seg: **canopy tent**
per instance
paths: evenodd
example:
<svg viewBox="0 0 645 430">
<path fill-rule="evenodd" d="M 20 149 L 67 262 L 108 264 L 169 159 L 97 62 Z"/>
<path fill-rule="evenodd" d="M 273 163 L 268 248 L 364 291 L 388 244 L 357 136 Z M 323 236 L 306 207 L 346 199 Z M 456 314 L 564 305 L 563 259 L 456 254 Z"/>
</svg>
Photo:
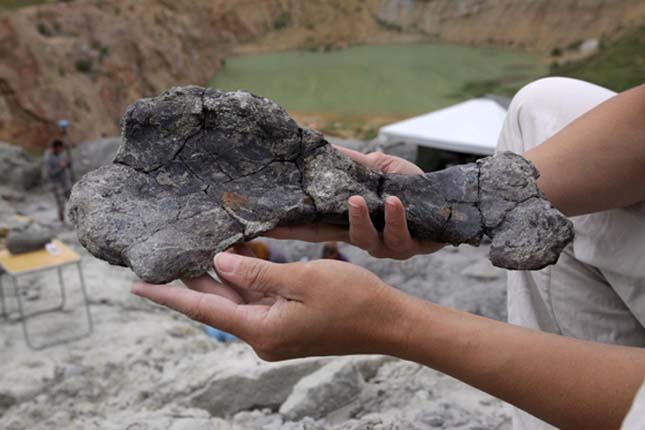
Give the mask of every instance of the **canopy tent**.
<svg viewBox="0 0 645 430">
<path fill-rule="evenodd" d="M 399 142 L 412 143 L 421 146 L 464 153 L 483 155 L 490 155 L 494 153 L 498 138 L 506 115 L 508 104 L 508 99 L 492 96 L 479 97 L 439 110 L 388 125 L 379 129 L 378 140 L 380 144 L 386 146 Z"/>
</svg>

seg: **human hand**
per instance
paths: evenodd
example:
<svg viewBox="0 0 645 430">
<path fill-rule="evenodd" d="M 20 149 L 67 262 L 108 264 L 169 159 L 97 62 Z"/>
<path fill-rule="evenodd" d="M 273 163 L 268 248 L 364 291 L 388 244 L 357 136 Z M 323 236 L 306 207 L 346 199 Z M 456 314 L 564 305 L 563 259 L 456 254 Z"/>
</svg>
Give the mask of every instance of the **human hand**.
<svg viewBox="0 0 645 430">
<path fill-rule="evenodd" d="M 375 228 L 369 216 L 369 211 L 363 196 L 353 196 L 348 199 L 349 230 L 336 226 L 321 224 L 299 225 L 278 227 L 265 235 L 279 239 L 294 239 L 312 242 L 339 241 L 350 243 L 367 251 L 370 255 L 380 258 L 406 259 L 418 254 L 432 253 L 442 248 L 445 244 L 429 241 L 422 241 L 412 238 L 408 229 L 405 208 L 399 198 L 392 196 L 386 198 L 384 207 L 385 225 L 382 233 Z M 424 173 L 418 166 L 404 159 L 379 152 L 365 154 L 335 145 L 336 149 L 358 163 L 374 170 L 386 173 L 409 175 L 419 175 Z"/>
<path fill-rule="evenodd" d="M 178 311 L 195 320 L 233 334 L 250 344 L 261 358 L 270 361 L 315 355 L 336 355 L 360 353 L 380 353 L 394 355 L 401 353 L 406 347 L 403 342 L 406 338 L 409 310 L 417 300 L 390 287 L 369 271 L 345 262 L 323 260 L 301 263 L 278 264 L 230 253 L 220 253 L 215 258 L 215 269 L 225 283 L 218 282 L 208 275 L 183 282 L 190 288 L 144 284 L 135 284 L 132 288 L 133 293 Z"/>
</svg>

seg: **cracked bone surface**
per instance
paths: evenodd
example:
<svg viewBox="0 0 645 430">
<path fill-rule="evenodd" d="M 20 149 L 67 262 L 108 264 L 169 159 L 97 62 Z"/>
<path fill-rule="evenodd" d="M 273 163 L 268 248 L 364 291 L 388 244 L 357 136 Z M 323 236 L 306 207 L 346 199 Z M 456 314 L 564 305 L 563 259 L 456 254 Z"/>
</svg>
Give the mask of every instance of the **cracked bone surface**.
<svg viewBox="0 0 645 430">
<path fill-rule="evenodd" d="M 406 206 L 409 229 L 413 237 L 457 244 L 464 243 L 478 245 L 484 234 L 492 238 L 490 258 L 494 265 L 511 269 L 534 270 L 555 263 L 561 251 L 573 238 L 572 224 L 543 197 L 536 183 L 538 173 L 532 164 L 519 155 L 503 153 L 468 164 L 418 176 L 384 174 L 367 169 L 334 150 L 317 131 L 302 128 L 272 101 L 242 91 L 228 92 L 191 86 L 171 89 L 157 97 L 138 100 L 128 108 L 122 121 L 123 141 L 112 164 L 88 173 L 73 187 L 69 212 L 80 241 L 92 254 L 113 264 L 128 266 L 142 279 L 154 283 L 164 283 L 178 278 L 199 276 L 212 267 L 212 256 L 238 242 L 249 240 L 279 225 L 318 222 L 348 225 L 347 200 L 352 195 L 364 196 L 377 228 L 383 225 L 383 203 L 388 195 L 398 196 Z"/>
</svg>

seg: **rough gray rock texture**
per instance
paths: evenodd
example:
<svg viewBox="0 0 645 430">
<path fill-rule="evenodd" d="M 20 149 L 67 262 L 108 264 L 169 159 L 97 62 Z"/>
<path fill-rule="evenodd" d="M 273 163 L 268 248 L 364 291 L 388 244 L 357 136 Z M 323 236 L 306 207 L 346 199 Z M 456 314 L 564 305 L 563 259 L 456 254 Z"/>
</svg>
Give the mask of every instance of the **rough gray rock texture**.
<svg viewBox="0 0 645 430">
<path fill-rule="evenodd" d="M 319 419 L 324 417 L 348 404 L 362 391 L 366 380 L 373 378 L 381 365 L 394 359 L 384 356 L 352 356 L 339 358 L 327 364 L 316 371 L 302 378 L 293 388 L 292 392 L 279 409 L 280 414 L 289 420 L 296 421 L 308 417 Z"/>
<path fill-rule="evenodd" d="M 28 190 L 33 188 L 41 182 L 41 168 L 39 162 L 33 157 L 26 152 L 21 147 L 4 142 L 0 142 L 0 184 L 6 185 L 23 190 Z"/>
<path fill-rule="evenodd" d="M 33 251 L 45 248 L 46 244 L 50 242 L 54 236 L 53 232 L 41 225 L 32 222 L 21 228 L 12 229 L 8 234 L 6 246 L 10 253 L 15 254 L 19 254 Z"/>
<path fill-rule="evenodd" d="M 191 86 L 172 89 L 157 97 L 139 100 L 129 107 L 122 121 L 123 141 L 112 164 L 89 173 L 74 186 L 70 202 L 70 215 L 81 243 L 94 255 L 114 264 L 128 266 L 145 281 L 163 283 L 177 278 L 199 276 L 211 267 L 213 255 L 240 241 L 249 240 L 281 224 L 306 223 L 316 221 L 347 225 L 347 198 L 358 194 L 365 198 L 376 226 L 383 226 L 383 200 L 390 195 L 399 196 L 406 206 L 410 231 L 414 237 L 455 244 L 466 243 L 478 245 L 484 233 L 492 238 L 491 260 L 495 265 L 511 269 L 539 269 L 553 263 L 573 236 L 572 224 L 544 199 L 535 181 L 539 173 L 526 159 L 511 153 L 502 153 L 473 163 L 419 176 L 390 175 L 369 170 L 335 151 L 317 131 L 301 128 L 274 102 L 242 91 L 228 92 Z"/>
<path fill-rule="evenodd" d="M 309 359 L 293 360 L 254 367 L 243 365 L 236 368 L 232 368 L 215 376 L 191 397 L 190 404 L 195 407 L 207 410 L 212 416 L 223 417 L 231 415 L 243 410 L 267 408 L 277 409 L 289 396 L 295 384 L 304 377 L 316 371 L 329 362 L 329 358 L 307 358 Z"/>
</svg>

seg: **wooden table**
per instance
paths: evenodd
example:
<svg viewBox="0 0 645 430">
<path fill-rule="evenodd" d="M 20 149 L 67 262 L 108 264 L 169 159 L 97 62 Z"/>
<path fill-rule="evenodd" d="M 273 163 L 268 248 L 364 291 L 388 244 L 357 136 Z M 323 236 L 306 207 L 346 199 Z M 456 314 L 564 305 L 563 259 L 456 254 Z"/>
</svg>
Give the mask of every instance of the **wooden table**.
<svg viewBox="0 0 645 430">
<path fill-rule="evenodd" d="M 48 245 L 48 249 L 44 249 L 15 255 L 4 249 L 0 251 L 0 266 L 6 271 L 7 276 L 11 278 L 16 298 L 20 318 L 26 343 L 31 349 L 42 349 L 49 346 L 69 342 L 89 335 L 93 330 L 93 326 L 81 263 L 81 256 L 59 240 L 54 240 Z M 84 300 L 88 325 L 88 330 L 81 335 L 69 338 L 42 343 L 37 345 L 32 342 L 27 325 L 27 320 L 34 316 L 63 310 L 66 303 L 66 295 L 65 284 L 61 268 L 70 265 L 77 265 L 82 295 Z M 20 297 L 18 279 L 21 276 L 51 269 L 57 269 L 61 300 L 60 305 L 28 314 L 25 314 L 21 296 Z M 2 281 L 2 276 L 0 276 L 0 291 L 1 317 L 8 317 Z"/>
</svg>

